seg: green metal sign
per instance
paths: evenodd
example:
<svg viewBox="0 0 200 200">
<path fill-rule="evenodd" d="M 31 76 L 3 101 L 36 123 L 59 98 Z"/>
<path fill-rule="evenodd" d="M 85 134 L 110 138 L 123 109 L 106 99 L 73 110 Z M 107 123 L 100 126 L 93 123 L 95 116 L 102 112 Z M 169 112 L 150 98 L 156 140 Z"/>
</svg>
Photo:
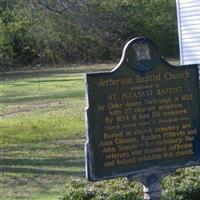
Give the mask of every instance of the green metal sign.
<svg viewBox="0 0 200 200">
<path fill-rule="evenodd" d="M 85 146 L 86 152 L 86 174 L 89 180 L 93 181 L 123 176 L 132 177 L 147 185 L 149 175 L 159 177 L 183 167 L 198 165 L 200 161 L 200 114 L 199 77 L 197 65 L 175 66 L 171 65 L 159 56 L 158 50 L 156 46 L 151 40 L 144 38 L 137 38 L 128 42 L 124 48 L 122 57 L 120 62 L 116 68 L 110 72 L 90 73 L 86 74 L 86 97 L 87 101 L 86 112 L 87 138 L 87 142 Z"/>
</svg>

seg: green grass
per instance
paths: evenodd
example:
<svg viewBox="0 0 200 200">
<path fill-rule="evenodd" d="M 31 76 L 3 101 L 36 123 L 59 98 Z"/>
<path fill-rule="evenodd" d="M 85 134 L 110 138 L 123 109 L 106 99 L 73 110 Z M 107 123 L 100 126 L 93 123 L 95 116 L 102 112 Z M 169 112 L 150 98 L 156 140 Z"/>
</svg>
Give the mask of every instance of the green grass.
<svg viewBox="0 0 200 200">
<path fill-rule="evenodd" d="M 1 157 L 0 170 L 1 188 L 0 195 L 2 200 L 25 199 L 58 199 L 63 188 L 64 183 L 71 177 L 84 177 L 84 170 L 83 145 L 85 141 L 84 118 L 84 74 L 79 72 L 90 70 L 84 67 L 73 73 L 71 68 L 63 69 L 37 71 L 5 73 L 1 75 L 1 92 L 0 90 L 1 106 L 0 112 L 1 118 L 0 128 L 1 134 Z"/>
<path fill-rule="evenodd" d="M 85 139 L 84 116 L 84 72 L 90 71 L 111 69 L 113 65 L 97 65 L 95 66 L 84 66 L 80 67 L 74 66 L 70 68 L 60 68 L 48 69 L 44 68 L 39 71 L 31 71 L 11 72 L 0 75 L 1 82 L 0 99 L 1 103 L 0 112 L 1 119 L 0 126 L 1 139 L 0 186 L 0 200 L 19 200 L 23 199 L 34 200 L 53 200 L 58 199 L 62 192 L 67 190 L 65 184 L 70 182 L 72 179 L 77 178 L 84 183 L 84 145 Z M 167 187 L 173 179 L 173 177 L 168 177 L 162 187 Z M 177 182 L 186 177 L 180 175 L 176 179 Z M 190 171 L 195 173 L 194 177 L 198 178 L 199 175 L 193 170 Z M 165 194 L 168 191 L 174 191 L 172 190 L 165 190 Z M 140 187 L 136 183 L 136 188 Z"/>
<path fill-rule="evenodd" d="M 84 139 L 77 139 L 65 140 L 61 139 L 53 142 L 46 142 L 30 143 L 19 145 L 11 146 L 3 149 L 3 154 L 2 163 L 0 169 L 2 173 L 1 179 L 2 186 L 1 197 L 6 200 L 17 199 L 56 199 L 60 196 L 63 189 L 64 184 L 72 177 L 84 177 L 84 170 L 83 147 Z"/>
</svg>

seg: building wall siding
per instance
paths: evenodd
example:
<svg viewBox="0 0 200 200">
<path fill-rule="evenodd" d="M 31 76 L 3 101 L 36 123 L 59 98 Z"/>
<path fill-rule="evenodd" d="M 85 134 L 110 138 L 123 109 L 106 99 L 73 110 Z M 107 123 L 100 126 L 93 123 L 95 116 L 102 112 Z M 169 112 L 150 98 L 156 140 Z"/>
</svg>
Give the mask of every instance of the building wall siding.
<svg viewBox="0 0 200 200">
<path fill-rule="evenodd" d="M 176 0 L 177 6 L 177 16 L 178 24 L 179 36 L 180 54 L 181 64 L 200 64 L 200 0 Z"/>
</svg>

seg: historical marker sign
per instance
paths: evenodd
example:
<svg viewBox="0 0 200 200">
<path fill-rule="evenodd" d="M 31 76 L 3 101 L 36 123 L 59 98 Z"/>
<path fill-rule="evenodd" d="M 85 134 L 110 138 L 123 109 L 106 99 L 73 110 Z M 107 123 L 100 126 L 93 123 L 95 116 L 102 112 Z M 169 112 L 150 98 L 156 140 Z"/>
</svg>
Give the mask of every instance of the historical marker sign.
<svg viewBox="0 0 200 200">
<path fill-rule="evenodd" d="M 137 38 L 128 42 L 125 47 L 123 53 L 122 58 L 118 66 L 112 72 L 90 73 L 86 74 L 86 90 L 87 106 L 86 110 L 87 126 L 86 161 L 86 169 L 88 179 L 93 181 L 123 176 L 131 176 L 143 182 L 144 175 L 157 174 L 168 173 L 182 167 L 195 165 L 199 164 L 200 158 L 200 129 L 199 131 L 200 113 L 199 78 L 197 65 L 177 66 L 172 66 L 159 56 L 158 51 L 154 43 L 150 40 L 143 38 Z"/>
</svg>

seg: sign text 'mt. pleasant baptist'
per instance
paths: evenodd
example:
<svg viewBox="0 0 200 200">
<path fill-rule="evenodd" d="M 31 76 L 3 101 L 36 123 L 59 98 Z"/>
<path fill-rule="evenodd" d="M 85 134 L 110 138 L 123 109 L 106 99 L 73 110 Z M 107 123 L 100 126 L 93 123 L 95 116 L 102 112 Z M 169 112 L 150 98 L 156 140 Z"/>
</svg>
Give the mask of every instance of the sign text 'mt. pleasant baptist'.
<svg viewBox="0 0 200 200">
<path fill-rule="evenodd" d="M 158 171 L 171 171 L 190 164 L 187 163 L 199 163 L 200 150 L 199 139 L 199 121 L 200 117 L 199 100 L 198 66 L 194 65 L 179 67 L 171 65 L 159 57 L 155 46 L 151 41 L 143 39 L 137 39 L 128 43 L 125 48 L 121 61 L 117 68 L 111 72 L 89 73 L 86 75 L 87 101 L 88 105 L 87 110 L 87 122 L 86 165 L 87 177 L 91 180 L 97 180 L 123 176 L 141 175 L 145 171 L 152 170 L 152 166 Z"/>
</svg>

